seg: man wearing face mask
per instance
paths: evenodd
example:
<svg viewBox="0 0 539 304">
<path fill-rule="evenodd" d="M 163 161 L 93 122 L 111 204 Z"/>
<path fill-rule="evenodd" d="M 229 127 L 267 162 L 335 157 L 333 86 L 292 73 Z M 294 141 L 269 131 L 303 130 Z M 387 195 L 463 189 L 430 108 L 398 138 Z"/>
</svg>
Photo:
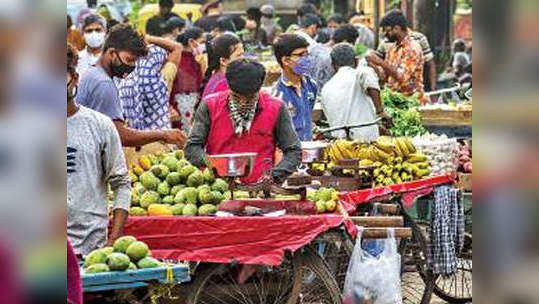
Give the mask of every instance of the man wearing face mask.
<svg viewBox="0 0 539 304">
<path fill-rule="evenodd" d="M 107 26 L 106 21 L 102 16 L 95 14 L 89 14 L 84 20 L 82 28 L 86 45 L 85 49 L 79 52 L 79 59 L 77 67 L 77 72 L 80 74 L 84 73 L 88 67 L 96 63 L 101 54 L 101 50 L 105 40 L 106 30 Z"/>
<path fill-rule="evenodd" d="M 284 101 L 293 119 L 293 123 L 300 140 L 304 141 L 308 141 L 312 140 L 312 111 L 318 96 L 318 87 L 315 81 L 308 76 L 312 63 L 308 50 L 309 43 L 300 36 L 295 34 L 284 34 L 276 39 L 274 46 L 274 54 L 283 71 L 282 75 L 274 87 L 273 94 Z"/>
<path fill-rule="evenodd" d="M 320 88 L 324 86 L 331 78 L 335 72 L 331 63 L 331 57 L 328 49 L 322 44 L 316 42 L 315 38 L 317 35 L 321 24 L 321 20 L 317 15 L 311 14 L 305 14 L 300 20 L 300 30 L 295 33 L 306 40 L 308 44 L 308 51 L 310 59 L 312 63 L 308 75 L 312 77 Z"/>
<path fill-rule="evenodd" d="M 260 91 L 265 77 L 265 70 L 262 65 L 252 60 L 244 59 L 238 59 L 229 64 L 226 74 L 230 89 L 210 96 L 201 103 L 196 113 L 194 124 L 184 151 L 187 159 L 196 166 L 205 166 L 205 155 L 252 152 L 257 153 L 252 174 L 241 181 L 250 184 L 258 182 L 263 178 L 272 178 L 275 183 L 282 183 L 286 177 L 295 171 L 301 160 L 301 149 L 299 140 L 292 126 L 289 114 L 284 104 L 264 91 Z M 273 169 L 275 161 L 275 152 L 277 147 L 283 151 L 283 160 Z M 264 175 L 269 172 L 271 176 Z"/>
<path fill-rule="evenodd" d="M 412 39 L 407 25 L 408 21 L 400 11 L 394 10 L 387 13 L 382 20 L 380 25 L 383 30 L 388 41 L 394 44 L 388 50 L 384 60 L 376 53 L 374 52 L 366 58 L 369 62 L 383 69 L 388 78 L 386 84 L 387 87 L 395 91 L 400 92 L 408 96 L 419 94 L 419 100 L 424 102 L 423 67 L 424 62 L 422 48 L 417 42 Z"/>
<path fill-rule="evenodd" d="M 179 130 L 170 129 L 162 130 L 147 130 L 143 131 L 132 129 L 126 126 L 117 88 L 112 77 L 124 78 L 135 69 L 135 64 L 138 59 L 147 55 L 148 51 L 145 41 L 129 24 L 118 24 L 112 28 L 104 44 L 102 54 L 96 64 L 88 68 L 81 78 L 76 99 L 82 105 L 107 115 L 114 122 L 124 146 L 131 147 L 141 146 L 150 143 L 162 141 L 166 143 L 182 146 L 185 139 L 184 134 Z"/>
<path fill-rule="evenodd" d="M 123 227 L 128 215 L 131 198 L 131 181 L 128 173 L 119 135 L 112 121 L 105 115 L 78 104 L 75 98 L 77 90 L 78 74 L 75 69 L 77 62 L 77 54 L 73 47 L 67 44 L 67 136 L 66 140 L 67 150 L 67 235 L 74 248 L 76 254 L 85 255 L 93 250 L 113 243 L 122 233 Z M 112 204 L 112 226 L 107 240 L 107 228 L 109 224 L 107 195 L 109 186 L 116 193 L 116 197 Z"/>
</svg>

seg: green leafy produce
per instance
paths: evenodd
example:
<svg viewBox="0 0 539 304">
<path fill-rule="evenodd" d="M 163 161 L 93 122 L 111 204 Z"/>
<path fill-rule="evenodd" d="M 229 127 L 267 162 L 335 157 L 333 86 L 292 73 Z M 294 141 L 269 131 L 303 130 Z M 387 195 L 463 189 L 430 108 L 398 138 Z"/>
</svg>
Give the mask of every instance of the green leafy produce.
<svg viewBox="0 0 539 304">
<path fill-rule="evenodd" d="M 108 265 L 104 263 L 97 263 L 99 264 L 94 264 L 89 266 L 84 269 L 84 272 L 89 274 L 96 273 L 109 272 L 110 270 Z"/>
<path fill-rule="evenodd" d="M 143 269 L 154 268 L 158 267 L 162 264 L 159 261 L 151 257 L 146 257 L 138 261 L 137 265 L 139 269 Z"/>
<path fill-rule="evenodd" d="M 418 111 L 414 109 L 410 109 L 408 110 L 396 110 L 393 115 L 393 122 L 394 126 L 391 128 L 390 132 L 392 136 L 397 137 L 405 136 L 412 137 L 426 133 L 426 130 L 421 121 L 421 117 Z"/>
<path fill-rule="evenodd" d="M 135 237 L 131 236 L 124 236 L 119 238 L 114 242 L 113 246 L 114 248 L 114 252 L 116 252 L 125 253 L 127 248 L 132 244 L 132 243 L 137 241 Z"/>
<path fill-rule="evenodd" d="M 136 241 L 131 244 L 127 247 L 126 252 L 127 256 L 134 262 L 138 261 L 143 258 L 148 256 L 150 252 L 148 247 L 144 242 Z"/>
<path fill-rule="evenodd" d="M 126 270 L 129 266 L 131 262 L 129 256 L 123 253 L 115 252 L 114 252 L 107 257 L 107 264 L 110 270 L 115 271 L 122 271 Z"/>
<path fill-rule="evenodd" d="M 153 204 L 159 204 L 160 202 L 160 194 L 154 191 L 146 191 L 142 196 L 140 200 L 140 205 L 142 208 L 146 208 Z"/>
</svg>

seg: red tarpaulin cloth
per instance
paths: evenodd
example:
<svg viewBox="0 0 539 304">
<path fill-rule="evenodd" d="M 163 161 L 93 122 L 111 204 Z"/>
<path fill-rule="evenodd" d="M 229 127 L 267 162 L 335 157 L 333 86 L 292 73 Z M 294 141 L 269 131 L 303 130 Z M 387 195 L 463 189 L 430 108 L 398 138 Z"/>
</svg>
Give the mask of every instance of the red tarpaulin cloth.
<svg viewBox="0 0 539 304">
<path fill-rule="evenodd" d="M 313 241 L 316 237 L 332 228 L 338 227 L 345 222 L 344 216 L 328 214 L 327 215 L 301 216 L 261 217 L 130 217 L 125 225 L 124 234 L 131 235 L 148 244 L 154 257 L 160 259 L 222 263 L 228 263 L 236 261 L 242 264 L 251 264 L 276 266 L 281 264 L 285 250 L 293 252 Z"/>
<path fill-rule="evenodd" d="M 358 205 L 366 203 L 374 199 L 381 198 L 395 194 L 414 193 L 418 195 L 424 195 L 424 192 L 429 190 L 419 191 L 420 190 L 428 189 L 438 185 L 454 183 L 455 179 L 455 175 L 446 175 L 442 176 L 437 176 L 409 182 L 405 183 L 392 185 L 388 186 L 349 192 L 340 193 L 340 199 L 344 202 L 358 206 Z M 407 198 L 409 201 L 410 197 Z"/>
</svg>

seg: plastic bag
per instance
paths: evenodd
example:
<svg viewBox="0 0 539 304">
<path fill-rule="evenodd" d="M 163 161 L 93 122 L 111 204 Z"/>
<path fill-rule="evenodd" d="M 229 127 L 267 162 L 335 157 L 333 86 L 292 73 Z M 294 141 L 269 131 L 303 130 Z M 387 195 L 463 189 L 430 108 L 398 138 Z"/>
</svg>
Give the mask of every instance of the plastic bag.
<svg viewBox="0 0 539 304">
<path fill-rule="evenodd" d="M 396 241 L 394 235 L 394 229 L 388 229 L 388 237 L 384 242 L 384 251 L 377 257 L 373 257 L 361 247 L 361 231 L 356 241 L 347 272 L 343 293 L 345 298 L 353 296 L 359 293 L 366 295 L 371 298 L 374 304 L 402 304 L 400 281 L 401 260 L 400 255 L 397 251 Z"/>
</svg>

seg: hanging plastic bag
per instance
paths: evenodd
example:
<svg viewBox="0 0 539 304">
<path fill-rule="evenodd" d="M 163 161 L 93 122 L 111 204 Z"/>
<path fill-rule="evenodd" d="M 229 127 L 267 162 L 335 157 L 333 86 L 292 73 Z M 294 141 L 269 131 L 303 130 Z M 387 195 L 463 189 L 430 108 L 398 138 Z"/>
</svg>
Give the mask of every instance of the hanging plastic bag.
<svg viewBox="0 0 539 304">
<path fill-rule="evenodd" d="M 383 251 L 378 257 L 374 257 L 364 250 L 361 245 L 361 227 L 360 232 L 356 241 L 347 272 L 343 293 L 346 298 L 357 297 L 358 294 L 364 296 L 364 300 L 372 301 L 375 304 L 402 304 L 400 280 L 400 264 L 401 260 L 397 248 L 396 241 L 394 235 L 394 229 L 388 229 L 388 237 L 384 242 L 384 247 Z"/>
</svg>

